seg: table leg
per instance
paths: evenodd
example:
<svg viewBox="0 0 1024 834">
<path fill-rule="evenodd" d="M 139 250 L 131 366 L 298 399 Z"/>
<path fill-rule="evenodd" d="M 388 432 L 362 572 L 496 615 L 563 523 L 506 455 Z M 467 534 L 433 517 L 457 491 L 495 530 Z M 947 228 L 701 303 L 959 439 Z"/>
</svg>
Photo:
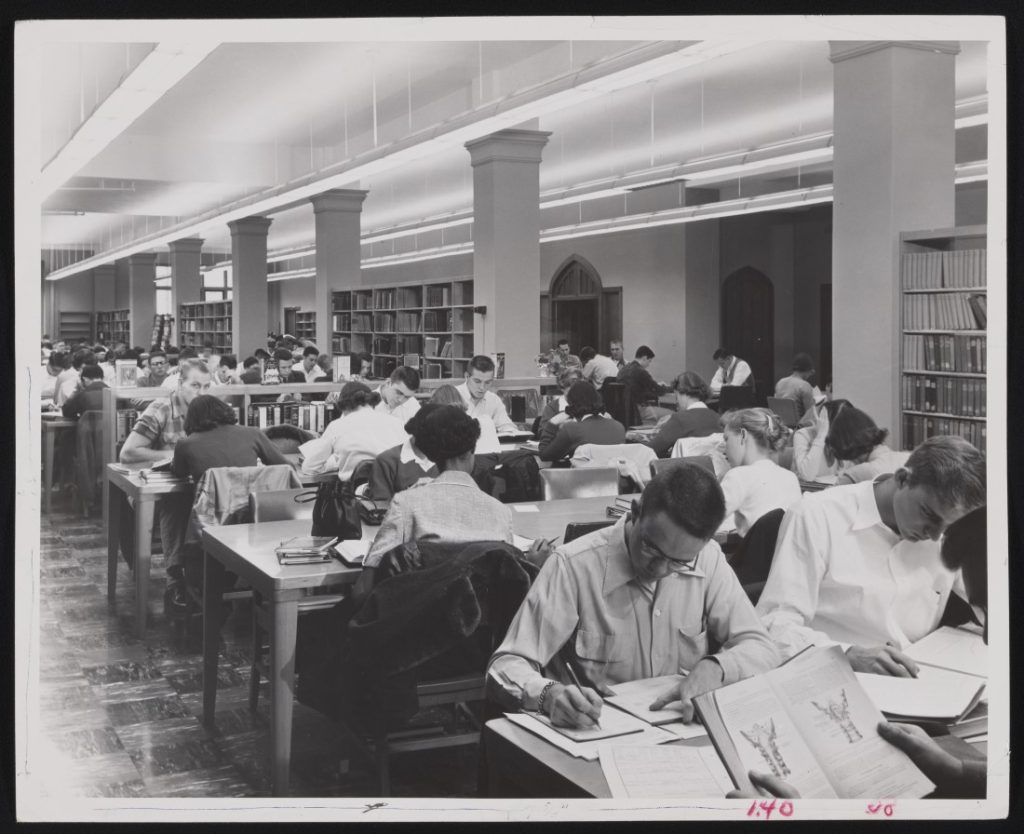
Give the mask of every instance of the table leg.
<svg viewBox="0 0 1024 834">
<path fill-rule="evenodd" d="M 51 513 L 54 453 L 56 430 L 46 430 L 44 427 L 43 434 L 43 469 L 44 507 L 47 514 Z"/>
<path fill-rule="evenodd" d="M 222 601 L 224 568 L 216 559 L 204 551 L 203 556 L 203 703 L 202 723 L 211 731 L 215 726 L 215 715 L 220 628 L 220 608 Z"/>
<path fill-rule="evenodd" d="M 105 527 L 108 541 L 108 575 L 107 580 L 108 604 L 114 605 L 116 597 L 117 576 L 120 541 L 121 503 L 125 500 L 120 489 L 108 477 L 106 489 L 107 494 Z"/>
<path fill-rule="evenodd" d="M 136 605 L 136 623 L 137 635 L 144 638 L 146 626 L 153 526 L 155 501 L 137 500 L 135 508 L 135 583 Z"/>
<path fill-rule="evenodd" d="M 294 663 L 297 633 L 298 600 L 276 600 L 272 601 L 272 632 L 270 636 L 270 648 L 271 710 L 271 742 L 273 762 L 273 795 L 278 796 L 288 795 L 294 691 Z"/>
</svg>

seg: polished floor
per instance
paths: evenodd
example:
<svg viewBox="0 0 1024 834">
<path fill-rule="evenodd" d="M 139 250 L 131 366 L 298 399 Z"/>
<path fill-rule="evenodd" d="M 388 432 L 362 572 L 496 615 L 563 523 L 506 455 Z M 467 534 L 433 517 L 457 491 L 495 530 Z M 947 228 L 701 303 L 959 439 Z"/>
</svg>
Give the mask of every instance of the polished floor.
<svg viewBox="0 0 1024 834">
<path fill-rule="evenodd" d="M 256 714 L 248 709 L 251 654 L 249 603 L 237 601 L 223 631 L 214 732 L 201 726 L 201 659 L 163 617 L 163 564 L 159 553 L 154 554 L 148 628 L 143 640 L 133 636 L 133 593 L 128 566 L 120 564 L 116 605 L 108 608 L 106 597 L 106 544 L 101 521 L 72 513 L 66 499 L 55 499 L 53 510 L 41 523 L 40 631 L 40 675 L 38 695 L 43 732 L 36 737 L 43 790 L 50 796 L 133 797 L 257 797 L 270 795 L 268 700 L 265 682 Z M 340 730 L 324 716 L 296 703 L 294 723 L 291 792 L 295 796 L 376 796 L 377 779 L 363 759 L 349 757 Z M 476 795 L 477 748 L 467 747 L 405 754 L 392 759 L 392 796 L 472 797 Z"/>
</svg>

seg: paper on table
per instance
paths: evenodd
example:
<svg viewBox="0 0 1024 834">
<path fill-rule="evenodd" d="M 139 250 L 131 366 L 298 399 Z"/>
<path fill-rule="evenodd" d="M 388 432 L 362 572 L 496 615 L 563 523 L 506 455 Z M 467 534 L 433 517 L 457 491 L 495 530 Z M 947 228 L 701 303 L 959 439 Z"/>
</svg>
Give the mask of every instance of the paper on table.
<svg viewBox="0 0 1024 834">
<path fill-rule="evenodd" d="M 679 721 L 682 715 L 681 705 L 677 702 L 662 709 L 654 711 L 648 708 L 659 694 L 673 685 L 677 687 L 682 679 L 681 675 L 676 674 L 643 679 L 617 684 L 611 688 L 614 694 L 605 699 L 610 703 L 650 724 L 662 724 Z"/>
<path fill-rule="evenodd" d="M 687 739 L 696 738 L 707 735 L 707 730 L 699 720 L 696 720 L 691 723 L 687 724 L 681 721 L 657 725 L 661 728 L 671 733 L 675 736 L 681 739 Z"/>
<path fill-rule="evenodd" d="M 730 778 L 714 749 L 710 747 L 699 748 L 675 746 L 643 746 L 624 744 L 620 745 L 601 745 L 600 762 L 613 798 L 657 798 L 661 797 L 720 798 L 733 788 Z"/>
<path fill-rule="evenodd" d="M 549 726 L 557 732 L 577 742 L 594 741 L 615 736 L 639 732 L 647 728 L 648 724 L 627 713 L 617 709 L 602 709 L 599 720 L 600 726 L 580 729 L 554 726 L 546 715 L 542 715 L 538 713 L 528 713 L 534 720 Z"/>
<path fill-rule="evenodd" d="M 513 534 L 513 540 L 512 544 L 517 548 L 525 552 L 532 546 L 534 539 L 529 538 Z"/>
<path fill-rule="evenodd" d="M 981 635 L 964 629 L 945 626 L 938 629 L 905 649 L 906 654 L 920 663 L 965 673 L 981 677 L 988 677 L 987 648 Z"/>
<path fill-rule="evenodd" d="M 371 542 L 364 538 L 356 540 L 343 540 L 334 545 L 334 549 L 346 564 L 353 565 L 361 565 L 366 557 Z"/>
<path fill-rule="evenodd" d="M 515 504 L 511 504 L 512 509 L 517 512 L 524 513 L 535 512 L 539 512 L 539 508 L 533 504 L 519 505 Z"/>
<path fill-rule="evenodd" d="M 958 719 L 978 701 L 980 690 L 986 685 L 978 677 L 929 666 L 921 665 L 917 679 L 865 673 L 856 673 L 857 679 L 873 702 L 883 713 L 908 717 L 942 719 L 952 721 Z"/>
<path fill-rule="evenodd" d="M 513 723 L 536 735 L 572 756 L 589 761 L 597 760 L 601 745 L 617 745 L 625 743 L 633 745 L 657 745 L 676 740 L 676 737 L 660 728 L 646 725 L 642 731 L 614 737 L 585 742 L 576 742 L 563 735 L 542 722 L 535 720 L 530 713 L 506 713 L 506 717 Z"/>
</svg>

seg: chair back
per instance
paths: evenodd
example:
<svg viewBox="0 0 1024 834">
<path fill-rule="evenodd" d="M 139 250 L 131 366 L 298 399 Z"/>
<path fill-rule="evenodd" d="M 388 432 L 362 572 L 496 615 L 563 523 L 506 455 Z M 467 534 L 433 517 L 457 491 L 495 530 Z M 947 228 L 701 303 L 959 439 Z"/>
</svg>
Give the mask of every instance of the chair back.
<svg viewBox="0 0 1024 834">
<path fill-rule="evenodd" d="M 790 428 L 794 427 L 799 423 L 800 417 L 797 405 L 795 401 L 789 398 L 781 397 L 767 396 L 767 407 L 778 416 L 783 424 Z"/>
<path fill-rule="evenodd" d="M 738 385 L 723 385 L 720 392 L 719 403 L 720 414 L 735 409 L 742 409 L 754 407 L 756 403 L 756 392 L 751 378 L 750 384 Z"/>
<path fill-rule="evenodd" d="M 673 446 L 671 453 L 671 458 L 686 458 L 698 456 L 707 456 L 711 458 L 716 476 L 721 479 L 731 467 L 724 453 L 724 436 L 721 432 L 704 437 L 690 437 L 678 439 Z"/>
<path fill-rule="evenodd" d="M 694 465 L 702 467 L 712 474 L 716 474 L 714 464 L 710 455 L 699 455 L 694 456 L 651 460 L 650 469 L 652 477 L 663 471 L 670 469 L 675 466 L 684 465 Z"/>
<path fill-rule="evenodd" d="M 756 604 L 770 571 L 780 527 L 785 513 L 784 509 L 778 508 L 763 515 L 753 524 L 743 539 L 732 560 L 731 564 L 752 603 Z"/>
<path fill-rule="evenodd" d="M 632 399 L 631 391 L 625 383 L 615 381 L 605 380 L 601 389 L 601 394 L 607 413 L 626 428 L 640 423 L 639 411 Z"/>
<path fill-rule="evenodd" d="M 102 502 L 103 462 L 103 412 L 96 410 L 82 412 L 76 427 L 76 481 L 82 503 L 83 513 L 87 515 Z"/>
<path fill-rule="evenodd" d="M 313 501 L 298 502 L 294 498 L 309 491 L 305 489 L 288 489 L 256 492 L 249 495 L 249 506 L 253 523 L 298 519 L 311 519 L 314 505 Z"/>
<path fill-rule="evenodd" d="M 299 488 L 301 484 L 293 468 L 287 464 L 258 467 L 213 467 L 203 474 L 196 486 L 195 495 L 186 542 L 196 542 L 201 539 L 200 532 L 204 527 L 217 524 L 231 524 L 246 523 L 251 520 L 249 499 L 253 493 L 288 488 Z"/>
<path fill-rule="evenodd" d="M 576 449 L 570 462 L 573 468 L 600 467 L 616 466 L 621 479 L 632 479 L 635 489 L 642 490 L 649 479 L 649 469 L 651 461 L 657 457 L 651 448 L 643 444 L 627 444 L 582 444 Z M 629 489 L 630 485 L 620 483 L 620 492 Z"/>
<path fill-rule="evenodd" d="M 349 481 L 353 488 L 369 482 L 373 464 L 373 459 L 362 461 L 355 466 Z"/>
<path fill-rule="evenodd" d="M 604 519 L 599 521 L 585 522 L 572 522 L 567 525 L 563 537 L 563 543 L 567 544 L 574 540 L 590 533 L 613 525 L 615 521 L 611 519 Z"/>
<path fill-rule="evenodd" d="M 544 500 L 606 496 L 618 496 L 619 476 L 618 467 L 589 467 L 577 469 L 546 469 L 539 471 L 544 489 Z"/>
</svg>

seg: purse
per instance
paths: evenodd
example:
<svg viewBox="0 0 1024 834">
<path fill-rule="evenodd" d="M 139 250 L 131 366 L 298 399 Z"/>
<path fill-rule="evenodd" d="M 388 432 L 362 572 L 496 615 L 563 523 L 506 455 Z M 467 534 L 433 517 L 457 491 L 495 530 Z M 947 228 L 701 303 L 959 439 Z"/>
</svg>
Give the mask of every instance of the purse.
<svg viewBox="0 0 1024 834">
<path fill-rule="evenodd" d="M 343 540 L 359 540 L 362 536 L 362 525 L 360 515 L 360 504 L 351 485 L 336 479 L 319 482 L 315 497 L 311 535 L 336 537 Z M 296 497 L 297 501 L 309 501 L 312 493 L 304 493 Z"/>
</svg>

